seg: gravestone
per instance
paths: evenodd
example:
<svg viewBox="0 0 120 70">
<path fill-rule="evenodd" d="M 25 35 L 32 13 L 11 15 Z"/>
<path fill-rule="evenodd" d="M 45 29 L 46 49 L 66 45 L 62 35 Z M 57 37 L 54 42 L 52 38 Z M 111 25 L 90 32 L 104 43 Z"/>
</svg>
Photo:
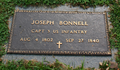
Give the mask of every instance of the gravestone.
<svg viewBox="0 0 120 70">
<path fill-rule="evenodd" d="M 80 12 L 62 11 L 38 11 L 20 10 L 15 10 L 15 12 L 13 20 L 11 32 L 9 44 L 8 48 L 7 53 L 14 53 L 25 54 L 23 53 L 30 54 L 53 54 L 78 55 L 111 55 L 111 54 L 108 37 L 108 32 L 107 23 L 106 12 Z"/>
</svg>

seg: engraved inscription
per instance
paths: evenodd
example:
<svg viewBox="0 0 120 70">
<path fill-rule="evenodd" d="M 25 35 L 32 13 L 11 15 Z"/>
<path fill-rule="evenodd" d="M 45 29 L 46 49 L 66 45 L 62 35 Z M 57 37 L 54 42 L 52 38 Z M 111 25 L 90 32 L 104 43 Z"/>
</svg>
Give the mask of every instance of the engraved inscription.
<svg viewBox="0 0 120 70">
<path fill-rule="evenodd" d="M 58 30 L 53 30 L 53 33 L 58 33 Z"/>
<path fill-rule="evenodd" d="M 42 41 L 45 42 L 53 42 L 53 38 L 42 38 Z"/>
<path fill-rule="evenodd" d="M 38 38 L 36 38 L 35 41 L 38 41 Z"/>
<path fill-rule="evenodd" d="M 78 43 L 79 42 L 80 43 L 84 41 L 84 39 L 79 39 Z"/>
<path fill-rule="evenodd" d="M 32 20 L 34 21 L 30 24 L 34 25 L 32 24 L 39 25 L 37 24 L 42 25 L 54 25 L 54 21 L 44 20 Z"/>
<path fill-rule="evenodd" d="M 67 37 L 66 42 L 73 42 L 75 40 L 72 38 L 68 38 Z"/>
<path fill-rule="evenodd" d="M 87 30 L 62 30 L 61 33 L 65 34 L 69 34 L 67 33 L 72 34 L 86 34 L 87 32 Z"/>
<path fill-rule="evenodd" d="M 20 38 L 20 41 L 30 41 L 30 40 L 29 36 L 28 38 Z"/>
<path fill-rule="evenodd" d="M 60 49 L 60 45 L 62 44 L 60 41 L 56 44 L 58 44 L 58 48 Z"/>
<path fill-rule="evenodd" d="M 31 32 L 34 33 L 41 33 L 39 32 L 44 33 L 44 29 L 32 29 Z"/>
<path fill-rule="evenodd" d="M 59 25 L 64 25 L 64 26 L 68 25 L 72 25 L 73 27 L 73 25 L 76 26 L 74 25 L 79 26 L 88 26 L 87 22 L 85 21 L 59 21 Z"/>
<path fill-rule="evenodd" d="M 80 12 L 71 12 L 63 11 L 65 12 L 59 11 L 38 11 L 20 10 L 16 10 L 15 13 L 15 18 L 13 18 L 13 21 L 11 33 L 9 44 L 7 52 L 10 53 L 22 53 L 22 54 L 26 53 L 37 54 L 67 54 L 88 55 L 110 55 L 111 53 L 109 48 L 110 46 L 108 38 L 108 31 L 106 19 L 106 13 L 102 14 L 104 13 Z"/>
<path fill-rule="evenodd" d="M 91 43 L 99 43 L 99 39 L 88 39 L 88 42 Z"/>
</svg>

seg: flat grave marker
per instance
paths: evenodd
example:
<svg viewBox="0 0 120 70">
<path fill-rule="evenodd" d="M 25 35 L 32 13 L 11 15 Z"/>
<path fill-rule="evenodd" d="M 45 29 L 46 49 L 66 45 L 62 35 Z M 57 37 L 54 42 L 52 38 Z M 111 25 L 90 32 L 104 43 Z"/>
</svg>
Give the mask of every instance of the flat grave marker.
<svg viewBox="0 0 120 70">
<path fill-rule="evenodd" d="M 7 53 L 32 54 L 63 54 L 68 55 L 66 54 L 78 55 L 111 55 L 110 46 L 109 47 L 108 30 L 107 23 L 106 12 L 81 12 L 63 11 L 38 11 L 20 10 L 15 10 L 15 12 L 13 20 L 11 32 L 9 44 L 7 51 Z"/>
</svg>

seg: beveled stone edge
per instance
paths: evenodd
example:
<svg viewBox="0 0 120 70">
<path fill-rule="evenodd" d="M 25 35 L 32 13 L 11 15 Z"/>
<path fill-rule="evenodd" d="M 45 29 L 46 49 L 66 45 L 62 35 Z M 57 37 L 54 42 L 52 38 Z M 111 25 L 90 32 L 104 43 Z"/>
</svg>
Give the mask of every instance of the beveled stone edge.
<svg viewBox="0 0 120 70">
<path fill-rule="evenodd" d="M 22 53 L 27 54 L 63 54 L 61 55 L 67 54 L 72 55 L 70 54 L 75 55 L 111 55 L 111 53 L 107 52 L 102 52 L 88 51 L 46 51 L 42 50 L 44 51 L 40 50 L 42 51 L 36 51 L 24 50 L 25 51 L 21 50 L 8 50 L 10 51 L 6 53 L 15 53 L 24 54 Z"/>
<path fill-rule="evenodd" d="M 80 13 L 85 14 L 107 14 L 104 12 L 86 12 L 74 11 L 44 11 L 38 10 L 40 11 L 30 10 L 21 10 L 17 9 L 19 10 L 15 10 L 15 12 L 25 12 L 29 13 L 27 12 L 31 13 L 30 12 L 43 13 L 59 13 L 72 14 L 82 14 Z"/>
</svg>

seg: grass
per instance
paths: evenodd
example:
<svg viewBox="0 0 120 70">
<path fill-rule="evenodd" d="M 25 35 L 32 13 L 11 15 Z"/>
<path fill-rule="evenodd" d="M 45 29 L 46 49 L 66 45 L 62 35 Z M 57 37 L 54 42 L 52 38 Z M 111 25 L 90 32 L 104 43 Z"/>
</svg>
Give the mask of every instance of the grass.
<svg viewBox="0 0 120 70">
<path fill-rule="evenodd" d="M 65 3 L 69 3 L 70 5 L 83 7 L 85 9 L 91 7 L 89 6 L 96 7 L 98 5 L 102 6 L 103 5 L 110 6 L 110 10 L 109 14 L 110 16 L 110 20 L 112 23 L 113 28 L 111 29 L 109 33 L 110 41 L 111 48 L 113 48 L 113 47 L 118 49 L 116 60 L 118 64 L 118 65 L 120 69 L 120 0 L 0 0 L 0 57 L 5 54 L 5 48 L 3 47 L 5 43 L 8 43 L 9 35 L 10 35 L 8 25 L 9 20 L 8 22 L 8 20 L 10 16 L 13 16 L 15 8 L 16 5 L 22 7 L 26 7 L 31 5 L 32 6 L 40 6 L 55 7 L 60 5 L 64 5 Z M 38 63 L 36 62 L 33 66 L 31 63 L 31 61 L 30 61 L 26 64 L 25 65 L 23 61 L 16 61 L 16 62 L 14 61 L 10 62 L 10 61 L 5 64 L 4 65 L 0 59 L 1 64 L 0 62 L 0 69 L 20 69 L 20 65 L 22 67 L 21 70 L 24 69 L 35 69 L 37 70 L 39 68 L 46 68 L 56 70 L 56 68 L 59 69 L 59 68 L 55 66 L 51 67 L 48 65 L 39 66 L 41 65 L 38 61 Z M 81 70 L 84 68 L 82 66 Z M 80 69 L 75 69 L 78 70 Z"/>
<path fill-rule="evenodd" d="M 39 62 L 35 60 L 29 60 L 31 61 L 25 60 L 21 60 L 17 61 L 6 61 L 6 64 L 2 63 L 0 63 L 0 70 L 84 70 L 83 66 L 84 64 L 83 62 L 81 67 L 78 67 L 74 68 L 66 65 L 62 63 L 57 60 L 53 63 L 49 64 L 49 63 L 50 62 L 46 61 Z M 47 64 L 44 63 L 48 62 L 47 63 Z"/>
</svg>

